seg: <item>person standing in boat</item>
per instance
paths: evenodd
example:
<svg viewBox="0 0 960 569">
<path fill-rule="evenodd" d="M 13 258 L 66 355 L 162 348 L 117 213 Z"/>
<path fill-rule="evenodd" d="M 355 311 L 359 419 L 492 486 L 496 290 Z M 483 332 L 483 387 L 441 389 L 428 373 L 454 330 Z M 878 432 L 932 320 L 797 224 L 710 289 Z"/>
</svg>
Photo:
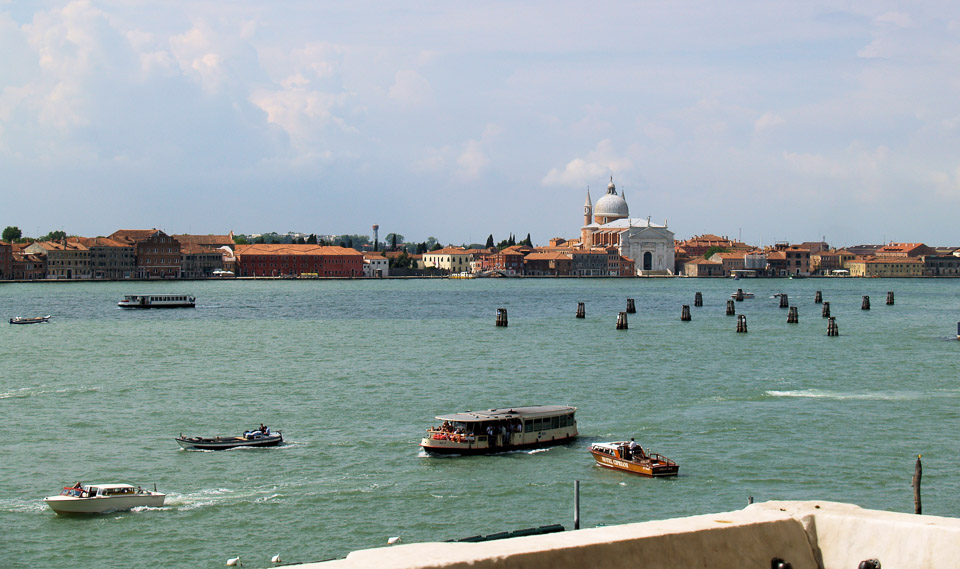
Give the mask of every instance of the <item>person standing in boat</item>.
<svg viewBox="0 0 960 569">
<path fill-rule="evenodd" d="M 641 446 L 636 442 L 634 438 L 631 438 L 629 446 L 630 453 L 632 458 L 637 459 L 644 458 L 644 452 Z"/>
</svg>

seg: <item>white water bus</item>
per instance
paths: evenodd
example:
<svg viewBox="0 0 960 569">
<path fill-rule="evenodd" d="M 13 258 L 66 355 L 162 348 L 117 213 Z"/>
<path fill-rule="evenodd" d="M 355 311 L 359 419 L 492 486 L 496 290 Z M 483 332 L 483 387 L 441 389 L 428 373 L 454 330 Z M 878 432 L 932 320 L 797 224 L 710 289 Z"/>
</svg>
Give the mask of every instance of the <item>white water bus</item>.
<svg viewBox="0 0 960 569">
<path fill-rule="evenodd" d="M 137 507 L 162 507 L 166 495 L 155 491 L 146 490 L 127 484 L 95 484 L 85 485 L 78 482 L 76 486 L 64 488 L 59 495 L 44 498 L 44 502 L 58 514 L 69 514 L 73 513 L 90 514 L 128 510 Z"/>
<path fill-rule="evenodd" d="M 143 295 L 136 294 L 132 295 L 126 295 L 118 302 L 118 306 L 122 308 L 190 308 L 195 307 L 196 300 L 195 296 L 178 294 L 151 294 Z"/>
<path fill-rule="evenodd" d="M 541 447 L 569 442 L 579 436 L 575 417 L 576 407 L 568 406 L 528 406 L 465 412 L 437 416 L 436 419 L 442 422 L 440 426 L 429 428 L 420 445 L 428 454 L 484 454 Z"/>
</svg>

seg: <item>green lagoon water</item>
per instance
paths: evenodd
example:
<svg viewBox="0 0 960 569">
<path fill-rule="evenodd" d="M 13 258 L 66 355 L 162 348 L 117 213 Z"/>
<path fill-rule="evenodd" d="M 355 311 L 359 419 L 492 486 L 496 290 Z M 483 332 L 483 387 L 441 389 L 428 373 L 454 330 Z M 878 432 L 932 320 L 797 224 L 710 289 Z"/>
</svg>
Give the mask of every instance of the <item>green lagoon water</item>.
<svg viewBox="0 0 960 569">
<path fill-rule="evenodd" d="M 960 280 L 803 279 L 789 280 L 601 279 L 482 279 L 474 280 L 282 281 L 0 284 L 0 317 L 54 315 L 51 324 L 0 327 L 0 413 L 6 434 L 0 446 L 0 568 L 223 567 L 227 558 L 241 554 L 245 567 L 266 567 L 277 552 L 289 563 L 341 557 L 356 549 L 385 546 L 388 536 L 401 535 L 405 543 L 457 538 L 557 523 L 572 528 L 574 480 L 581 480 L 581 525 L 589 527 L 741 509 L 754 500 L 834 500 L 882 510 L 913 512 L 911 477 L 917 453 L 924 454 L 923 513 L 960 517 L 960 343 L 955 338 L 960 312 Z M 581 438 L 570 446 L 484 457 L 428 458 L 416 445 L 435 415 L 449 411 L 532 404 L 577 405 Z M 168 495 L 165 507 L 89 517 L 57 517 L 40 500 L 79 480 L 155 485 Z M 632 437 L 681 464 L 679 478 L 652 480 L 600 469 L 585 450 L 589 442 Z M 232 435 L 262 422 L 282 431 L 288 444 L 280 448 L 201 452 L 179 450 L 175 435 Z M 121 295 L 140 292 L 191 293 L 198 296 L 197 309 L 126 311 L 115 308 Z M 748 318 L 749 334 L 735 334 L 736 319 L 725 315 L 726 300 L 738 286 L 757 294 L 736 306 Z M 836 315 L 841 337 L 826 337 L 826 321 L 812 299 L 818 288 Z M 773 295 L 782 291 L 799 310 L 800 324 L 789 324 Z M 626 331 L 615 331 L 616 315 L 634 297 L 638 308 Z M 494 327 L 498 307 L 508 308 L 510 327 Z M 691 304 L 692 322 L 679 321 L 681 304 Z M 575 319 L 577 302 L 586 303 L 587 319 Z M 872 311 L 861 311 L 861 295 L 871 295 Z M 696 291 L 703 291 L 704 307 L 692 307 Z M 897 294 L 894 307 L 883 303 L 890 290 Z"/>
</svg>

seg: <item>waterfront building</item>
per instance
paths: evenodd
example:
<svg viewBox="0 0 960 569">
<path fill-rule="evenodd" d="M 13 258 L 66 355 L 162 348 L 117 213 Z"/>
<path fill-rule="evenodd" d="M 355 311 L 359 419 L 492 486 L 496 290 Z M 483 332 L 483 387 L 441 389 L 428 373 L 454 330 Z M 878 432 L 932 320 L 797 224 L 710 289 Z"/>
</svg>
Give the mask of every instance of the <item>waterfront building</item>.
<svg viewBox="0 0 960 569">
<path fill-rule="evenodd" d="M 57 241 L 47 241 L 30 243 L 24 250 L 25 253 L 43 256 L 46 258 L 46 273 L 44 278 L 64 280 L 85 279 L 91 278 L 89 249 L 79 242 L 64 240 Z"/>
<path fill-rule="evenodd" d="M 42 255 L 26 253 L 24 251 L 30 244 L 17 243 L 19 244 L 11 244 L 11 278 L 14 280 L 40 280 L 46 278 L 46 257 Z"/>
<path fill-rule="evenodd" d="M 196 279 L 213 277 L 215 271 L 224 271 L 224 254 L 222 250 L 213 248 L 195 243 L 181 243 L 181 277 Z"/>
<path fill-rule="evenodd" d="M 452 273 L 469 272 L 474 257 L 473 250 L 467 250 L 461 247 L 448 247 L 428 252 L 423 254 L 423 260 L 425 268 L 434 268 Z"/>
<path fill-rule="evenodd" d="M 363 255 L 354 249 L 335 246 L 323 246 L 311 244 L 250 244 L 237 246 L 235 251 L 237 270 L 237 276 L 277 277 L 284 276 L 294 277 L 306 274 L 322 277 L 363 277 Z"/>
<path fill-rule="evenodd" d="M 127 279 L 132 278 L 136 270 L 134 247 L 130 244 L 120 242 L 112 239 L 100 237 L 94 238 L 80 237 L 73 239 L 89 249 L 90 268 L 91 278 L 112 280 Z"/>
<path fill-rule="evenodd" d="M 850 272 L 850 276 L 861 277 L 918 277 L 923 276 L 924 268 L 924 260 L 914 257 L 890 257 L 886 258 L 871 257 L 867 258 L 858 258 L 847 262 L 844 267 Z"/>
<path fill-rule="evenodd" d="M 708 259 L 711 261 L 716 261 L 721 263 L 721 269 L 723 276 L 731 276 L 735 270 L 745 270 L 745 253 L 742 251 L 734 251 L 732 252 L 721 252 L 715 253 Z"/>
<path fill-rule="evenodd" d="M 701 256 L 684 263 L 684 275 L 690 277 L 720 277 L 725 276 L 722 261 L 707 259 Z"/>
<path fill-rule="evenodd" d="M 628 205 L 624 197 L 618 194 L 612 176 L 606 192 L 593 206 L 588 189 L 584 209 L 584 224 L 581 229 L 580 247 L 587 250 L 597 247 L 615 247 L 620 256 L 625 257 L 635 262 L 637 274 L 672 274 L 674 270 L 674 233 L 668 229 L 666 221 L 661 225 L 653 223 L 649 219 L 630 218 Z"/>
<path fill-rule="evenodd" d="M 492 261 L 491 270 L 501 271 L 511 275 L 522 275 L 524 271 L 524 258 L 529 254 L 533 252 L 534 248 L 521 245 L 514 245 L 503 249 L 497 252 L 492 255 Z"/>
<path fill-rule="evenodd" d="M 620 276 L 610 274 L 610 263 L 609 259 L 610 253 L 603 249 L 593 249 L 591 250 L 576 250 L 571 253 L 571 274 L 578 276 Z"/>
<path fill-rule="evenodd" d="M 10 244 L 2 241 L 0 241 L 0 280 L 12 279 L 12 265 L 13 259 L 12 248 Z"/>
<path fill-rule="evenodd" d="M 108 237 L 119 242 L 134 246 L 136 278 L 179 278 L 181 274 L 181 249 L 180 242 L 160 230 L 154 229 L 147 230 L 118 230 Z"/>
<path fill-rule="evenodd" d="M 784 243 L 778 243 L 772 250 L 768 251 L 766 256 L 769 274 L 773 276 L 804 275 L 809 275 L 810 271 L 810 251 L 797 245 L 791 245 Z"/>
<path fill-rule="evenodd" d="M 810 261 L 811 267 L 811 272 L 826 275 L 832 274 L 833 271 L 843 269 L 846 262 L 854 259 L 856 256 L 852 253 L 844 249 L 823 251 L 815 253 L 811 253 Z"/>
<path fill-rule="evenodd" d="M 569 252 L 555 251 L 536 251 L 529 254 L 525 257 L 525 274 L 533 276 L 565 276 L 571 274 L 572 262 L 572 254 Z"/>
<path fill-rule="evenodd" d="M 389 276 L 389 260 L 378 252 L 363 252 L 363 273 L 365 277 L 385 277 Z"/>
<path fill-rule="evenodd" d="M 922 257 L 924 263 L 923 276 L 960 276 L 960 257 L 952 254 L 939 254 L 937 255 L 926 255 Z"/>
<path fill-rule="evenodd" d="M 922 243 L 891 243 L 876 249 L 875 256 L 879 258 L 896 258 L 917 257 L 934 254 L 937 252 L 932 248 L 927 246 Z"/>
</svg>

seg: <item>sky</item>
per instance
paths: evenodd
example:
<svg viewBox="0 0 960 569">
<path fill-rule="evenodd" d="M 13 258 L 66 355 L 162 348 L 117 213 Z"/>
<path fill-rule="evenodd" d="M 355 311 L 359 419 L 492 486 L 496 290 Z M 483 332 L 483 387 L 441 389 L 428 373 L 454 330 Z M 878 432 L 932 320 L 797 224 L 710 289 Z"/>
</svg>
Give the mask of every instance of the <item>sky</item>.
<svg viewBox="0 0 960 569">
<path fill-rule="evenodd" d="M 859 1 L 515 1 L 464 2 L 171 0 L 149 4 L 127 0 L 58 2 L 0 1 L 0 226 L 18 226 L 25 235 L 40 236 L 56 229 L 83 236 L 108 235 L 118 229 L 160 228 L 168 233 L 261 233 L 372 234 L 371 225 L 417 242 L 433 237 L 448 245 L 530 236 L 535 244 L 579 236 L 587 189 L 595 203 L 612 177 L 634 217 L 667 223 L 678 239 L 711 232 L 752 243 L 820 241 L 836 246 L 897 241 L 960 246 L 956 212 L 960 203 L 960 3 Z"/>
</svg>

